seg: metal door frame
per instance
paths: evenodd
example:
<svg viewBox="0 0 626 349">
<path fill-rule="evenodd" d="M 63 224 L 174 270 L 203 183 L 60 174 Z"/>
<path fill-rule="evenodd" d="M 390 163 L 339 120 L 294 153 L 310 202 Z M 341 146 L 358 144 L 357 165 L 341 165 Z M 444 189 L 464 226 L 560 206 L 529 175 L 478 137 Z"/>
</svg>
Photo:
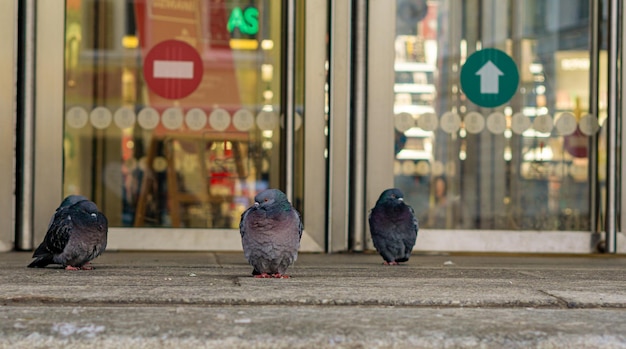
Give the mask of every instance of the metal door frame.
<svg viewBox="0 0 626 349">
<path fill-rule="evenodd" d="M 369 137 L 367 141 L 366 198 L 365 210 L 372 208 L 381 190 L 393 186 L 393 175 L 388 160 L 393 152 L 393 124 L 386 119 L 392 115 L 393 96 L 389 96 L 389 92 L 393 90 L 393 82 L 386 77 L 393 68 L 393 54 L 389 57 L 388 52 L 394 52 L 395 31 L 388 28 L 395 28 L 395 1 L 369 0 L 369 13 L 376 13 L 369 17 L 368 39 L 369 47 L 368 55 L 367 130 L 376 130 L 376 138 Z M 415 251 L 459 251 L 490 252 L 555 253 L 592 253 L 594 248 L 592 235 L 599 233 L 592 227 L 592 231 L 538 231 L 480 230 L 438 230 L 420 229 Z M 616 140 L 626 141 L 626 123 L 622 122 L 621 137 L 617 135 L 618 130 L 609 128 L 609 132 L 614 132 L 615 140 L 609 147 L 607 173 L 611 173 L 608 181 L 607 209 L 601 236 L 607 240 L 607 252 L 626 252 L 626 239 L 617 224 L 617 214 L 621 213 L 622 217 L 626 217 L 626 205 L 618 206 L 618 198 L 621 194 L 621 201 L 626 203 L 626 190 L 619 192 L 620 186 L 616 178 L 621 178 L 616 170 L 626 171 L 626 152 L 621 152 Z M 617 60 L 621 58 L 622 66 L 626 63 L 626 55 L 618 56 L 619 48 L 624 46 L 624 42 L 618 42 L 616 38 L 620 32 L 623 38 L 626 34 L 626 27 L 620 20 L 624 17 L 616 13 L 618 8 L 622 15 L 625 6 L 618 6 L 620 0 L 609 0 L 613 10 L 613 19 L 609 25 L 614 44 L 608 46 L 613 54 L 613 67 L 617 67 Z M 621 82 L 626 80 L 626 69 L 614 73 L 615 79 L 610 80 L 609 95 L 616 105 L 609 107 L 609 118 L 613 117 L 614 129 L 619 111 L 626 111 L 626 89 L 619 89 Z M 600 201 L 596 196 L 599 191 L 596 185 L 597 164 L 590 164 L 592 174 L 590 178 L 592 189 L 591 208 L 593 221 L 600 218 L 594 214 Z M 589 25 L 598 26 L 602 15 L 597 6 L 597 0 L 590 3 L 593 20 Z M 594 47 L 591 67 L 597 67 L 599 36 L 594 35 L 592 30 L 592 40 Z M 598 96 L 597 71 L 592 74 L 590 95 Z M 366 233 L 366 248 L 372 249 L 368 228 Z M 621 169 L 617 167 L 617 157 L 621 153 Z M 361 225 L 367 226 L 365 214 Z M 596 161 L 597 157 L 592 156 L 590 161 Z"/>
<path fill-rule="evenodd" d="M 0 76 L 4 77 L 0 82 L 0 115 L 4 115 L 0 119 L 0 198 L 0 221 L 5 223 L 0 231 L 0 252 L 13 250 L 15 242 L 15 205 L 16 163 L 16 108 L 17 56 L 17 46 L 18 10 L 16 1 L 2 1 L 0 5 L 0 30 L 6 39 L 2 41 L 0 49 Z"/>
<path fill-rule="evenodd" d="M 34 161 L 33 178 L 32 231 L 22 230 L 19 234 L 31 242 L 23 248 L 34 248 L 32 241 L 41 241 L 45 234 L 49 218 L 62 198 L 63 166 L 64 75 L 65 9 L 65 0 L 35 0 L 36 11 L 47 15 L 36 17 L 36 48 L 34 86 L 35 91 L 34 110 Z M 305 171 L 307 183 L 305 187 L 304 206 L 308 210 L 301 245 L 301 251 L 321 252 L 325 250 L 326 235 L 325 204 L 326 191 L 318 190 L 326 186 L 326 139 L 324 134 L 325 126 L 325 85 L 327 2 L 322 0 L 305 1 L 307 14 L 306 27 L 306 45 L 307 57 L 305 66 L 306 114 L 304 119 L 305 135 Z M 108 250 L 241 250 L 241 243 L 238 230 L 231 229 L 109 228 Z"/>
</svg>

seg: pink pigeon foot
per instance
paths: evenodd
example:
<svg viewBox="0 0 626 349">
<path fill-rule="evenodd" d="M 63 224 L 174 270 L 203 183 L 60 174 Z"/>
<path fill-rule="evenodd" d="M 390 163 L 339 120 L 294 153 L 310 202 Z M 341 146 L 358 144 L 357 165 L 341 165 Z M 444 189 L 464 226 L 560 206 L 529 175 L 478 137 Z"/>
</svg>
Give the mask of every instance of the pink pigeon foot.
<svg viewBox="0 0 626 349">
<path fill-rule="evenodd" d="M 270 278 L 273 277 L 269 274 L 265 273 L 261 273 L 261 274 L 254 275 L 254 278 Z"/>
<path fill-rule="evenodd" d="M 84 265 L 80 267 L 76 267 L 68 265 L 68 266 L 65 267 L 65 270 L 74 270 L 72 271 L 81 270 L 93 270 L 94 268 L 92 266 Z"/>
<path fill-rule="evenodd" d="M 394 261 L 390 262 L 385 261 L 384 264 L 385 265 L 393 266 L 394 265 L 398 265 L 398 263 Z"/>
<path fill-rule="evenodd" d="M 289 278 L 289 275 L 277 273 L 276 274 L 272 274 L 271 277 L 274 278 L 286 279 Z"/>
</svg>

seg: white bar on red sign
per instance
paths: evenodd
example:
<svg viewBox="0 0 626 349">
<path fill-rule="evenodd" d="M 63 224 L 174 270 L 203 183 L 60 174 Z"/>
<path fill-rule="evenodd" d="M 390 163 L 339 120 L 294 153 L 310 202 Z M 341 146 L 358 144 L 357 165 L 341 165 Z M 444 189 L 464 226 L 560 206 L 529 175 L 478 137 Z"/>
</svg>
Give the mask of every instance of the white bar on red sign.
<svg viewBox="0 0 626 349">
<path fill-rule="evenodd" d="M 194 61 L 173 61 L 155 60 L 153 72 L 154 78 L 165 78 L 188 79 L 192 79 L 193 75 Z"/>
</svg>

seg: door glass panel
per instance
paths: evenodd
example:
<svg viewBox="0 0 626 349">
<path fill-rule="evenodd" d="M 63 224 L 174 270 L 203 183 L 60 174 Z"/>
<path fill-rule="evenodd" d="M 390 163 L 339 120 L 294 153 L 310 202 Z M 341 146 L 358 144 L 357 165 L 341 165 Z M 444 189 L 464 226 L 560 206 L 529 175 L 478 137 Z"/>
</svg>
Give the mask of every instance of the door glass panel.
<svg viewBox="0 0 626 349">
<path fill-rule="evenodd" d="M 117 1 L 92 1 L 68 0 L 66 4 L 65 95 L 66 110 L 64 132 L 64 195 L 80 194 L 92 197 L 103 210 L 113 227 L 238 228 L 240 215 L 259 190 L 281 186 L 281 149 L 283 145 L 280 129 L 281 2 L 263 0 L 242 2 L 233 0 L 161 1 L 157 0 Z"/>
<path fill-rule="evenodd" d="M 600 96 L 600 116 L 589 114 L 589 1 L 557 1 L 516 1 L 482 0 L 461 3 L 451 0 L 397 0 L 395 84 L 395 185 L 404 191 L 406 199 L 420 215 L 420 225 L 425 228 L 446 229 L 543 230 L 590 231 L 589 168 L 589 138 L 597 132 L 605 114 L 606 97 Z M 512 59 L 519 78 L 517 86 L 505 61 L 493 58 L 493 65 L 505 76 L 480 74 L 478 65 L 469 76 L 474 85 L 462 86 L 465 75 L 460 73 L 475 52 L 493 47 Z M 480 99 L 493 96 L 500 98 L 507 85 L 513 83 L 513 96 L 494 106 Z M 599 86 L 606 84 L 602 73 Z M 469 98 L 479 90 L 478 98 Z"/>
</svg>

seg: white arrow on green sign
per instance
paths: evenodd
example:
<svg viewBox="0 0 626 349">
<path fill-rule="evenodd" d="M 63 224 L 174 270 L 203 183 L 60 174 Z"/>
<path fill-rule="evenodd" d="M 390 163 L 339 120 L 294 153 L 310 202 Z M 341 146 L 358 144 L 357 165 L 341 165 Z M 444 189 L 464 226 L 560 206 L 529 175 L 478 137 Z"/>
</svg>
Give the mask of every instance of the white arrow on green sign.
<svg viewBox="0 0 626 349">
<path fill-rule="evenodd" d="M 471 102 L 482 107 L 496 107 L 509 101 L 517 91 L 519 80 L 519 74 L 515 62 L 505 53 L 497 49 L 487 48 L 476 52 L 468 57 L 461 70 L 461 88 Z"/>
</svg>

